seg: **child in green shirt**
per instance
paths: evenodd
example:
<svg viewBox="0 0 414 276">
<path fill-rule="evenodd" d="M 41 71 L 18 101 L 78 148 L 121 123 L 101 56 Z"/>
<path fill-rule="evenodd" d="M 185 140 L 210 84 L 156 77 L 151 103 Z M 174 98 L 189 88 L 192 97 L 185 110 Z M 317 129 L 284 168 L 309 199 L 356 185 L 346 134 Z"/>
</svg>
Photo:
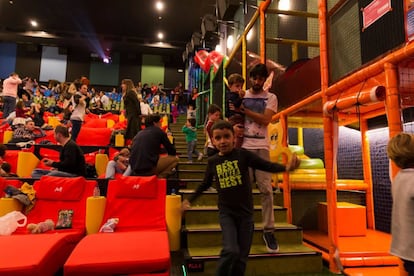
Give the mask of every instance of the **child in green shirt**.
<svg viewBox="0 0 414 276">
<path fill-rule="evenodd" d="M 196 160 L 201 161 L 203 157 L 203 154 L 196 149 L 197 143 L 197 130 L 195 126 L 196 122 L 196 120 L 192 118 L 189 119 L 187 119 L 186 124 L 183 126 L 182 131 L 186 135 L 187 149 L 188 158 L 188 162 L 191 163 L 193 162 L 192 158 L 194 153 L 195 154 L 196 154 L 198 158 Z"/>
</svg>

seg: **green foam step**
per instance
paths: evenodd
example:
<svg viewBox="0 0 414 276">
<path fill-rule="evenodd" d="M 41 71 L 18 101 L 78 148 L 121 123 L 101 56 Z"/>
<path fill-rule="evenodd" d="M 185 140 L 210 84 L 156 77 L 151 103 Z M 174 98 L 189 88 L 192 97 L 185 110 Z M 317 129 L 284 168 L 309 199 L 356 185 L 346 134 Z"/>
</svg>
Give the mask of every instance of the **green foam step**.
<svg viewBox="0 0 414 276">
<path fill-rule="evenodd" d="M 196 199 L 191 205 L 197 206 L 210 205 L 217 205 L 217 196 L 218 198 L 217 192 L 206 191 Z M 179 192 L 182 196 L 183 199 L 188 199 L 193 194 L 195 190 L 201 183 L 201 182 L 194 182 L 190 184 L 187 183 L 186 186 L 193 186 L 193 189 L 187 189 L 181 188 Z M 262 196 L 258 189 L 253 189 L 252 193 L 253 195 L 253 205 L 261 205 L 261 200 Z M 274 200 L 274 205 L 279 206 L 283 206 L 283 194 L 279 192 L 274 192 L 273 196 Z"/>
<path fill-rule="evenodd" d="M 218 210 L 217 206 L 195 206 L 193 205 L 191 209 L 186 211 L 184 218 L 185 222 L 185 225 L 194 225 L 205 224 L 218 223 Z M 286 208 L 275 206 L 274 209 L 275 218 L 275 222 L 287 222 Z M 253 218 L 255 223 L 259 223 L 262 222 L 261 206 L 254 205 L 254 211 Z"/>
<path fill-rule="evenodd" d="M 250 255 L 247 264 L 245 275 L 265 276 L 282 275 L 290 273 L 300 273 L 297 275 L 307 275 L 307 273 L 322 273 L 323 271 L 322 259 L 319 253 L 318 253 L 302 247 L 303 251 L 289 252 L 289 245 L 285 246 L 281 245 L 281 252 L 276 254 L 261 254 L 261 253 Z M 188 275 L 214 275 L 218 259 L 218 254 L 212 257 L 212 255 L 206 258 L 200 257 L 191 257 L 191 252 L 196 253 L 197 249 L 189 250 L 189 256 L 186 256 L 186 262 Z M 221 247 L 207 249 L 206 253 L 220 252 Z M 196 272 L 189 269 L 190 264 L 194 269 L 198 263 L 198 268 L 202 267 L 202 271 Z M 253 245 L 251 252 L 256 250 Z"/>
<path fill-rule="evenodd" d="M 189 230 L 191 227 L 186 227 L 184 231 L 186 232 L 187 244 L 188 249 L 194 248 L 215 247 L 220 247 L 222 243 L 222 233 L 220 228 L 216 229 L 203 229 L 197 230 L 193 229 Z M 278 227 L 276 223 L 276 228 L 274 234 L 280 245 L 288 244 L 293 245 L 298 245 L 302 246 L 302 242 L 303 238 L 301 228 L 296 227 L 292 225 L 288 228 Z M 257 245 L 260 250 L 255 253 L 266 253 L 263 238 L 263 228 L 256 227 L 253 236 L 252 245 Z M 193 257 L 198 255 L 192 254 Z"/>
</svg>

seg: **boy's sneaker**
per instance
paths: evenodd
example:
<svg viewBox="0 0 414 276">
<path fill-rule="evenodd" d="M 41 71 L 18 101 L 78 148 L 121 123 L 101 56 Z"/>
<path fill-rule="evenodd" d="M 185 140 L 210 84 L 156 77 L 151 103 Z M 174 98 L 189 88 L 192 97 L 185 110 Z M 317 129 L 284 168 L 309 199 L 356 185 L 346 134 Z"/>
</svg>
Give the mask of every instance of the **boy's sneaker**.
<svg viewBox="0 0 414 276">
<path fill-rule="evenodd" d="M 277 253 L 279 250 L 279 246 L 275 237 L 274 236 L 273 232 L 264 232 L 263 235 L 263 239 L 266 245 L 266 247 L 269 253 Z"/>
<path fill-rule="evenodd" d="M 204 155 L 202 154 L 204 153 L 199 153 L 197 160 L 200 161 L 202 160 Z"/>
</svg>

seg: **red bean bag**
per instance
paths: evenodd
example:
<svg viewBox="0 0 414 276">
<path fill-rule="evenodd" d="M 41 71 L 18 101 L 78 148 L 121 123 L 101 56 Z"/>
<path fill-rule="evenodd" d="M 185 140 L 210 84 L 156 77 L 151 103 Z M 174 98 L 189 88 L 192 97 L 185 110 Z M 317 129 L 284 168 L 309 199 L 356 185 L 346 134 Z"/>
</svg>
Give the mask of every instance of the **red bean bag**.
<svg viewBox="0 0 414 276">
<path fill-rule="evenodd" d="M 119 115 L 111 113 L 112 112 L 109 112 L 104 114 L 100 117 L 103 118 L 107 119 L 111 119 L 115 122 L 118 122 L 119 120 Z"/>
<path fill-rule="evenodd" d="M 107 126 L 107 119 L 103 119 L 95 118 L 94 119 L 90 119 L 84 122 L 83 127 L 100 128 L 106 128 Z"/>
<path fill-rule="evenodd" d="M 7 150 L 5 155 L 4 160 L 5 161 L 9 163 L 11 167 L 11 171 L 12 173 L 16 173 L 17 171 L 17 167 L 18 155 L 20 151 L 21 150 Z"/>
<path fill-rule="evenodd" d="M 84 125 L 81 129 L 76 141 L 78 145 L 93 146 L 106 146 L 110 144 L 110 140 L 112 132 L 112 130 L 107 128 L 98 128 L 84 127 Z"/>
</svg>

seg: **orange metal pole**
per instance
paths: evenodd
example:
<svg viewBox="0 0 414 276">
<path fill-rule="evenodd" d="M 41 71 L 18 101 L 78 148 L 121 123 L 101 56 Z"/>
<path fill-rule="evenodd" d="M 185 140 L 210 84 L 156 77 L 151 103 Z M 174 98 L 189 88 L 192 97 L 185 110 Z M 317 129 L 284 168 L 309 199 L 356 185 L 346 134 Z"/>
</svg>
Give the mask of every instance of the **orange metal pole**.
<svg viewBox="0 0 414 276">
<path fill-rule="evenodd" d="M 330 243 L 329 247 L 330 263 L 329 267 L 331 271 L 335 273 L 339 271 L 335 259 L 335 253 L 338 247 L 337 218 L 337 192 L 335 178 L 336 180 L 336 169 L 335 142 L 337 139 L 337 130 L 333 129 L 337 127 L 332 119 L 332 117 L 324 116 L 324 148 L 326 176 L 326 180 L 327 210 L 328 232 L 328 236 Z"/>
<path fill-rule="evenodd" d="M 292 224 L 292 218 L 291 197 L 291 190 L 288 173 L 284 173 L 283 176 L 283 181 L 285 189 L 283 189 L 284 207 L 287 208 L 287 221 Z M 283 147 L 287 147 L 287 133 L 288 135 L 287 117 L 283 115 L 280 119 L 280 123 L 283 131 L 282 140 L 282 145 Z M 283 161 L 287 161 L 285 160 L 287 159 L 285 155 L 283 155 Z"/>
<path fill-rule="evenodd" d="M 362 158 L 363 166 L 364 182 L 367 183 L 366 198 L 367 225 L 369 229 L 375 229 L 375 216 L 374 212 L 373 193 L 372 173 L 371 168 L 371 164 L 369 144 L 369 140 L 366 134 L 368 128 L 368 124 L 366 118 L 360 121 L 361 140 L 362 143 L 361 148 L 362 146 Z"/>
<path fill-rule="evenodd" d="M 389 63 L 385 63 L 384 68 L 386 79 L 386 113 L 388 118 L 389 134 L 390 138 L 403 131 L 402 121 L 401 116 L 400 101 L 398 87 L 398 78 L 396 65 Z M 399 169 L 392 161 L 391 164 L 391 170 L 390 175 L 393 179 L 397 173 L 398 173 Z"/>
<path fill-rule="evenodd" d="M 338 237 L 336 220 L 337 216 L 336 214 L 337 210 L 337 199 L 335 177 L 336 177 L 334 165 L 335 160 L 334 155 L 334 142 L 337 137 L 334 140 L 334 123 L 331 117 L 324 115 L 323 119 L 324 129 L 324 141 L 325 159 L 327 192 L 327 211 L 329 248 L 329 269 L 335 273 L 339 273 L 340 269 L 336 261 L 335 256 L 338 246 Z M 327 11 L 327 0 L 319 0 L 318 7 L 319 20 L 320 38 L 320 57 L 321 79 L 321 90 L 324 104 L 327 100 L 327 94 L 329 75 L 327 45 L 327 17 L 326 19 Z"/>
<path fill-rule="evenodd" d="M 344 97 L 339 97 L 338 99 L 332 100 L 325 102 L 323 109 L 325 113 L 332 113 L 333 110 L 337 110 L 340 111 L 351 107 L 357 105 L 361 105 L 381 101 L 385 100 L 385 86 L 377 86 L 366 90 L 362 91 L 358 94 Z"/>
<path fill-rule="evenodd" d="M 271 0 L 267 0 L 267 1 L 261 3 L 259 7 L 260 17 L 260 52 L 261 62 L 265 64 L 266 62 L 266 21 L 265 12 L 272 1 Z"/>
<path fill-rule="evenodd" d="M 242 75 L 245 80 L 246 80 L 243 84 L 243 89 L 246 90 L 247 76 L 247 43 L 246 36 L 243 36 L 241 37 L 242 41 Z"/>
<path fill-rule="evenodd" d="M 325 182 L 321 183 L 301 182 L 298 183 L 292 182 L 289 183 L 290 190 L 326 190 L 326 184 Z M 363 183 L 357 184 L 359 183 L 337 183 L 337 190 L 357 190 L 355 191 L 367 190 L 368 188 L 367 184 Z M 286 186 L 284 183 L 278 186 L 281 188 L 285 190 Z"/>
<path fill-rule="evenodd" d="M 274 121 L 278 120 L 281 116 L 286 115 L 287 115 L 290 113 L 294 113 L 301 109 L 301 108 L 306 106 L 306 105 L 314 102 L 320 99 L 322 94 L 321 91 L 319 91 L 314 94 L 295 104 L 291 106 L 276 114 L 272 117 L 272 121 Z"/>
</svg>

